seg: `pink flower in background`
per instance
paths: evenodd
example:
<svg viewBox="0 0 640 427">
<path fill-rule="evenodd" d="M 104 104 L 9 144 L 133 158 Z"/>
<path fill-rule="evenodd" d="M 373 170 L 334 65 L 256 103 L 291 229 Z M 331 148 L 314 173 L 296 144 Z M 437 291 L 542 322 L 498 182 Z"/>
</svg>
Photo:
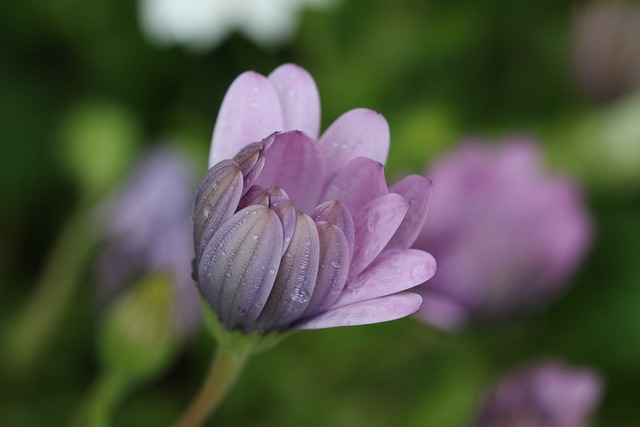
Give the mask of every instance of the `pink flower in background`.
<svg viewBox="0 0 640 427">
<path fill-rule="evenodd" d="M 479 427 L 587 427 L 592 413 L 601 399 L 602 381 L 595 372 L 587 369 L 574 369 L 556 361 L 542 361 L 517 370 L 502 380 L 490 394 L 484 403 L 474 426 Z"/>
<path fill-rule="evenodd" d="M 559 295 L 569 285 L 567 280 L 582 259 L 590 243 L 591 222 L 577 185 L 568 179 L 552 175 L 542 168 L 536 143 L 525 139 L 513 138 L 497 146 L 482 145 L 478 142 L 469 142 L 436 162 L 427 174 L 433 180 L 435 189 L 430 205 L 429 219 L 414 246 L 431 252 L 438 261 L 438 275 L 426 285 L 417 288 L 425 301 L 419 316 L 429 323 L 448 330 L 460 328 L 476 320 L 484 321 L 501 319 L 543 305 Z"/>
<path fill-rule="evenodd" d="M 265 77 L 254 72 L 243 73 L 233 82 L 224 99 L 214 128 L 209 171 L 198 188 L 195 209 L 195 272 L 204 298 L 228 329 L 240 328 L 247 332 L 255 330 L 311 329 L 382 322 L 406 316 L 419 310 L 421 296 L 404 291 L 430 278 L 435 272 L 435 262 L 428 253 L 410 247 L 423 225 L 431 183 L 422 177 L 413 174 L 388 189 L 383 170 L 389 147 L 389 130 L 386 120 L 379 113 L 365 109 L 356 109 L 343 114 L 319 137 L 320 115 L 319 95 L 312 77 L 300 67 L 287 63 Z"/>
<path fill-rule="evenodd" d="M 195 165 L 185 154 L 174 148 L 162 147 L 147 153 L 136 167 L 133 173 L 121 187 L 105 204 L 99 212 L 104 235 L 105 245 L 99 257 L 97 267 L 100 294 L 105 298 L 109 298 L 133 281 L 145 275 L 157 273 L 169 273 L 174 280 L 176 328 L 179 333 L 187 333 L 197 327 L 200 310 L 199 300 L 191 278 L 192 246 L 192 205 L 196 184 L 194 175 Z"/>
</svg>

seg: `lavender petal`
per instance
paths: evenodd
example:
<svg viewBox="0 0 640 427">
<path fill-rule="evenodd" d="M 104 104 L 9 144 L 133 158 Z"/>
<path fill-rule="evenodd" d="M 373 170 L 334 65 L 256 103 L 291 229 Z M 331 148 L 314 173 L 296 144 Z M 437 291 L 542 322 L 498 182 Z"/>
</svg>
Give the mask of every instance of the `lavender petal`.
<svg viewBox="0 0 640 427">
<path fill-rule="evenodd" d="M 280 259 L 283 235 L 281 223 L 274 211 L 261 205 L 255 205 L 238 212 L 223 224 L 213 236 L 204 250 L 198 269 L 201 290 L 207 300 L 228 329 L 232 329 L 241 324 L 254 321 L 262 310 L 275 280 Z"/>
<path fill-rule="evenodd" d="M 284 122 L 278 94 L 267 78 L 255 72 L 245 72 L 236 78 L 229 88 L 223 100 L 213 132 L 209 162 L 209 167 L 225 159 L 232 158 L 241 149 L 253 141 L 257 141 L 274 132 L 284 129 Z"/>
<path fill-rule="evenodd" d="M 355 249 L 349 272 L 349 277 L 354 278 L 368 266 L 383 249 L 396 231 L 401 223 L 409 207 L 409 203 L 401 196 L 395 193 L 389 193 L 373 200 L 364 207 L 360 216 L 354 218 L 355 236 Z"/>
<path fill-rule="evenodd" d="M 384 322 L 398 319 L 414 313 L 420 309 L 422 299 L 419 295 L 408 292 L 402 293 L 360 302 L 336 308 L 314 317 L 296 326 L 297 329 L 317 329 L 346 326 L 352 326 Z"/>
<path fill-rule="evenodd" d="M 356 157 L 366 157 L 384 164 L 388 155 L 390 140 L 390 130 L 385 118 L 377 112 L 367 109 L 361 108 L 348 111 L 338 118 L 324 133 L 319 141 L 327 163 L 327 176 L 331 177 L 338 169 Z"/>
<path fill-rule="evenodd" d="M 387 245 L 387 248 L 408 248 L 413 244 L 420 233 L 426 220 L 432 188 L 432 182 L 424 177 L 417 175 L 409 175 L 391 187 L 389 191 L 401 195 L 408 201 L 410 205 L 403 221 L 396 232 Z"/>
<path fill-rule="evenodd" d="M 244 329 L 248 332 L 258 329 L 268 330 L 282 328 L 295 320 L 303 313 L 309 302 L 315 287 L 320 258 L 320 244 L 316 225 L 310 217 L 303 213 L 299 213 L 291 242 L 283 257 L 271 292 L 264 308 L 255 323 Z"/>
<path fill-rule="evenodd" d="M 317 87 L 311 75 L 304 69 L 294 64 L 284 64 L 273 71 L 268 77 L 275 89 L 279 97 L 283 113 L 284 122 L 284 126 L 283 130 L 299 130 L 304 132 L 311 137 L 315 139 L 319 136 L 320 118 L 321 113 L 320 106 L 320 99 Z"/>
</svg>

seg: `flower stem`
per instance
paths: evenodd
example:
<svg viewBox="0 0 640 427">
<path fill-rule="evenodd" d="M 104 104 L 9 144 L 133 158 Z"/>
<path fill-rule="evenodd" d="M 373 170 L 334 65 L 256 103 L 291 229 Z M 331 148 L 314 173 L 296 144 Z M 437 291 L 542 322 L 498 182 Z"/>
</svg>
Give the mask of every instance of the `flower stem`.
<svg viewBox="0 0 640 427">
<path fill-rule="evenodd" d="M 235 382 L 243 370 L 249 358 L 251 352 L 246 349 L 239 350 L 222 346 L 218 346 L 215 356 L 210 366 L 208 375 L 199 392 L 189 406 L 175 425 L 175 427 L 194 427 L 201 426 L 214 411 Z"/>
<path fill-rule="evenodd" d="M 131 387 L 131 383 L 126 377 L 115 372 L 103 372 L 98 379 L 80 408 L 74 419 L 70 424 L 71 427 L 109 427 L 111 424 L 111 419 L 112 413 L 117 404 L 121 401 Z"/>
<path fill-rule="evenodd" d="M 34 368 L 40 355 L 47 354 L 44 350 L 51 338 L 72 297 L 86 260 L 97 241 L 97 235 L 92 225 L 89 210 L 79 209 L 66 223 L 48 259 L 33 295 L 10 335 L 11 342 L 7 346 L 13 350 L 8 353 L 6 362 L 10 371 L 21 380 L 25 380 Z"/>
</svg>

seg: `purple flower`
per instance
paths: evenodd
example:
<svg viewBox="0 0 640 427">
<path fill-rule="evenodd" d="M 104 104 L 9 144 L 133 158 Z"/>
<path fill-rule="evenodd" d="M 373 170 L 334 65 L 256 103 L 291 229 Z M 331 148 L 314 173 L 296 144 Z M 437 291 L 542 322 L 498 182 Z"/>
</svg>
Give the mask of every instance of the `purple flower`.
<svg viewBox="0 0 640 427">
<path fill-rule="evenodd" d="M 430 182 L 419 176 L 410 176 L 387 189 L 383 168 L 389 148 L 389 130 L 385 118 L 373 111 L 361 108 L 349 111 L 336 120 L 319 139 L 320 107 L 319 94 L 312 78 L 303 68 L 287 63 L 265 77 L 254 72 L 245 72 L 234 81 L 224 98 L 213 133 L 209 170 L 198 189 L 195 206 L 195 271 L 203 296 L 227 329 L 241 328 L 246 332 L 292 329 L 311 329 L 382 322 L 406 316 L 420 309 L 421 297 L 404 291 L 430 278 L 435 273 L 435 262 L 427 252 L 410 248 L 425 220 Z"/>
<path fill-rule="evenodd" d="M 106 245 L 99 256 L 97 268 L 100 295 L 104 298 L 109 298 L 140 276 L 156 273 L 166 273 L 172 276 L 175 286 L 175 326 L 180 334 L 188 333 L 199 323 L 199 308 L 198 294 L 193 288 L 190 267 L 193 255 L 192 222 L 192 199 L 196 184 L 193 174 L 193 162 L 180 151 L 167 147 L 162 147 L 148 153 L 139 164 L 132 175 L 117 192 L 102 207 L 99 213 Z"/>
<path fill-rule="evenodd" d="M 441 328 L 454 330 L 474 321 L 497 320 L 546 303 L 566 288 L 568 278 L 584 255 L 590 241 L 591 231 L 590 221 L 577 186 L 567 179 L 550 175 L 541 166 L 537 147 L 532 141 L 514 138 L 498 146 L 486 146 L 474 141 L 463 144 L 458 150 L 439 160 L 428 173 L 437 189 L 432 198 L 428 222 L 416 242 L 415 247 L 428 250 L 438 259 L 439 268 L 438 275 L 426 285 L 418 288 L 424 300 L 420 318 Z"/>
<path fill-rule="evenodd" d="M 491 393 L 484 404 L 476 421 L 475 427 L 586 427 L 589 423 L 589 419 L 601 397 L 602 382 L 599 376 L 591 370 L 570 368 L 557 361 L 542 361 L 517 370 L 499 383 Z"/>
</svg>

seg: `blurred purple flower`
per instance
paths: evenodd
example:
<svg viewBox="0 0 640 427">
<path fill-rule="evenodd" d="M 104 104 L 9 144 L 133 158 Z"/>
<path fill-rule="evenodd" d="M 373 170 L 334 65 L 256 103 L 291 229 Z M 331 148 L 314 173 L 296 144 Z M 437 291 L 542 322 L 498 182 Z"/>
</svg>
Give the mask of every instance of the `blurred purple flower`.
<svg viewBox="0 0 640 427">
<path fill-rule="evenodd" d="M 389 147 L 389 130 L 386 120 L 379 113 L 365 109 L 356 109 L 343 114 L 318 138 L 320 119 L 320 101 L 315 83 L 305 69 L 286 63 L 266 77 L 254 72 L 245 72 L 234 81 L 224 98 L 213 133 L 210 168 L 197 193 L 195 209 L 195 229 L 196 273 L 203 296 L 228 329 L 241 328 L 246 332 L 257 330 L 311 329 L 382 322 L 406 316 L 418 310 L 422 301 L 418 295 L 404 291 L 430 278 L 435 272 L 435 262 L 427 252 L 410 248 L 425 220 L 430 181 L 416 175 L 410 176 L 388 189 L 383 170 Z"/>
<path fill-rule="evenodd" d="M 536 144 L 524 139 L 514 138 L 501 145 L 492 147 L 470 141 L 436 163 L 428 173 L 436 188 L 430 206 L 429 220 L 416 242 L 415 247 L 428 250 L 438 259 L 439 274 L 426 285 L 418 288 L 424 300 L 420 318 L 443 329 L 454 330 L 476 320 L 497 320 L 546 303 L 566 288 L 568 278 L 583 257 L 590 243 L 591 223 L 577 186 L 568 179 L 553 176 L 542 169 Z"/>
<path fill-rule="evenodd" d="M 588 427 L 591 415 L 601 398 L 602 382 L 599 376 L 591 370 L 570 368 L 557 361 L 542 361 L 517 370 L 499 383 L 484 402 L 474 427 Z"/>
<path fill-rule="evenodd" d="M 99 256 L 97 269 L 101 299 L 109 299 L 138 277 L 149 274 L 164 273 L 172 275 L 175 286 L 175 325 L 178 333 L 187 334 L 198 325 L 200 308 L 198 294 L 194 289 L 190 266 L 193 257 L 192 218 L 193 195 L 196 187 L 193 162 L 180 151 L 165 146 L 147 153 L 126 182 L 100 209 L 99 214 L 106 245 Z"/>
</svg>

